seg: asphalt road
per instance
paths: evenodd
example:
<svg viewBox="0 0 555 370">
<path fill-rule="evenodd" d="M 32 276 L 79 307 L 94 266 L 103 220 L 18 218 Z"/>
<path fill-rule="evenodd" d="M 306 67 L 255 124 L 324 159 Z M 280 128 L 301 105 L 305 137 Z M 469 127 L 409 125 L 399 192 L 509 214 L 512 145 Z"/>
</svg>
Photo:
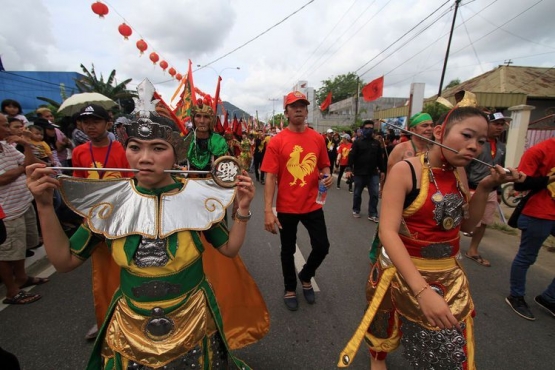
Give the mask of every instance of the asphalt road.
<svg viewBox="0 0 555 370">
<path fill-rule="evenodd" d="M 262 186 L 257 183 L 257 194 L 252 209 L 253 216 L 249 224 L 248 234 L 241 255 L 260 288 L 271 314 L 271 331 L 263 340 L 235 353 L 255 369 L 276 370 L 320 370 L 335 369 L 340 352 L 356 328 L 366 306 L 364 289 L 368 271 L 367 253 L 376 225 L 366 219 L 367 193 L 363 199 L 362 219 L 353 219 L 351 213 L 352 195 L 345 189 L 330 189 L 325 210 L 331 248 L 330 253 L 318 271 L 315 281 L 318 287 L 315 305 L 307 305 L 300 295 L 300 309 L 296 312 L 287 311 L 282 301 L 283 289 L 279 257 L 280 245 L 278 236 L 265 232 L 263 228 L 263 203 Z M 508 280 L 510 265 L 518 246 L 518 238 L 489 228 L 481 246 L 481 253 L 492 262 L 492 268 L 485 268 L 465 258 L 461 260 L 468 273 L 477 310 L 475 321 L 478 369 L 555 369 L 551 359 L 555 345 L 555 318 L 543 311 L 531 300 L 552 280 L 555 263 L 555 254 L 544 250 L 528 275 L 528 301 L 537 318 L 535 322 L 526 321 L 513 313 L 504 301 L 508 291 Z M 93 344 L 84 340 L 84 335 L 94 322 L 91 292 L 90 267 L 88 263 L 77 270 L 66 274 L 53 273 L 49 283 L 32 289 L 44 296 L 39 302 L 22 306 L 7 306 L 0 304 L 0 346 L 16 354 L 25 370 L 84 369 Z M 350 369 L 369 369 L 369 355 L 363 343 Z M 388 369 L 408 369 L 400 349 L 388 357 Z M 30 268 L 31 273 L 45 276 L 51 273 L 47 260 L 39 258 Z M 310 250 L 308 235 L 300 225 L 298 243 L 302 256 L 307 257 Z M 467 248 L 469 239 L 462 236 L 462 250 Z"/>
</svg>

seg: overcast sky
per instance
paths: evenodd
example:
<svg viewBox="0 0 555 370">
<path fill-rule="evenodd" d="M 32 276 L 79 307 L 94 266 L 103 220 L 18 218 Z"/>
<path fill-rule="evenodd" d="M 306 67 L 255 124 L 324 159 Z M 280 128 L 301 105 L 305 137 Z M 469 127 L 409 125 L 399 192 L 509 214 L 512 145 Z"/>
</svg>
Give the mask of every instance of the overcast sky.
<svg viewBox="0 0 555 370">
<path fill-rule="evenodd" d="M 195 83 L 201 90 L 214 95 L 217 71 L 223 76 L 221 97 L 253 114 L 257 109 L 261 119 L 282 109 L 280 99 L 300 80 L 307 80 L 312 87 L 320 89 L 322 80 L 356 71 L 366 83 L 385 74 L 384 96 L 407 97 L 411 82 L 426 83 L 426 97 L 437 93 L 455 0 L 199 0 L 109 0 L 110 13 L 101 20 L 91 10 L 92 0 L 3 0 L 0 27 L 0 55 L 7 71 L 79 71 L 81 62 L 89 68 L 94 64 L 96 71 L 106 76 L 116 68 L 118 80 L 134 78 L 129 86 L 133 88 L 146 77 L 152 81 L 165 100 L 170 100 L 178 82 L 169 80 L 169 75 L 149 61 L 148 54 L 155 51 L 182 74 L 186 73 L 189 58 L 196 65 L 204 65 L 216 60 L 258 36 L 254 41 L 205 68 L 194 72 Z M 513 65 L 555 67 L 555 28 L 552 23 L 555 6 L 554 0 L 463 0 L 459 9 L 444 86 L 453 79 L 466 80 L 511 60 Z M 125 20 L 135 31 L 127 42 L 116 29 Z M 149 44 L 149 50 L 141 58 L 135 44 L 141 37 Z M 397 43 L 393 43 L 439 8 L 439 10 Z M 259 35 L 281 21 L 284 21 L 264 34 Z"/>
</svg>

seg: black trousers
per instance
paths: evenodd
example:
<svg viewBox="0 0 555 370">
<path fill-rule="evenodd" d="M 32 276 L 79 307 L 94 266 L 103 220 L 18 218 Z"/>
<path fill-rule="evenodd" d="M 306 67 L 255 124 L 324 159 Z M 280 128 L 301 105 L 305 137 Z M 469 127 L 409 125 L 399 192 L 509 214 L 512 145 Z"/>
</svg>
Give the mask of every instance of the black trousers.
<svg viewBox="0 0 555 370">
<path fill-rule="evenodd" d="M 280 232 L 282 273 L 283 271 L 285 291 L 295 291 L 297 284 L 294 261 L 294 254 L 296 250 L 297 230 L 298 224 L 300 221 L 307 230 L 309 234 L 312 250 L 305 265 L 299 273 L 299 277 L 302 281 L 309 282 L 311 278 L 315 276 L 316 270 L 322 263 L 329 251 L 329 243 L 323 210 L 321 209 L 303 214 L 278 213 L 278 218 L 282 228 Z"/>
<path fill-rule="evenodd" d="M 254 153 L 253 159 L 253 163 L 255 175 L 257 181 L 264 181 L 265 177 L 265 173 L 261 171 L 259 173 L 259 169 L 262 163 L 264 157 L 264 153 Z"/>
</svg>

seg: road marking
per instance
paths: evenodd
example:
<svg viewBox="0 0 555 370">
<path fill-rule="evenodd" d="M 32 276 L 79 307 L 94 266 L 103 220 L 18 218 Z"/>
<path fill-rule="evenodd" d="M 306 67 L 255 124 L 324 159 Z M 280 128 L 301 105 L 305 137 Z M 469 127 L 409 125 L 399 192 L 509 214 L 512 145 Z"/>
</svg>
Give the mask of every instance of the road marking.
<svg viewBox="0 0 555 370">
<path fill-rule="evenodd" d="M 305 264 L 306 262 L 297 244 L 296 245 L 296 251 L 294 255 L 294 259 L 296 268 L 298 272 L 300 272 Z M 320 290 L 314 278 L 311 279 L 312 286 L 314 290 L 319 292 Z"/>
</svg>

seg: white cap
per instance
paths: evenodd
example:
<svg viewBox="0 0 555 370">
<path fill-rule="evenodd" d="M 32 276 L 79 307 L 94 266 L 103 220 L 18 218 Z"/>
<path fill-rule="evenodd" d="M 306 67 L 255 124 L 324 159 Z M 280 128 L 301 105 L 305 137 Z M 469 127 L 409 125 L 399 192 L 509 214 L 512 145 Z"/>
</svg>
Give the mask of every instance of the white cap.
<svg viewBox="0 0 555 370">
<path fill-rule="evenodd" d="M 331 128 L 327 130 L 327 133 L 334 133 L 333 128 L 332 130 Z"/>
</svg>

